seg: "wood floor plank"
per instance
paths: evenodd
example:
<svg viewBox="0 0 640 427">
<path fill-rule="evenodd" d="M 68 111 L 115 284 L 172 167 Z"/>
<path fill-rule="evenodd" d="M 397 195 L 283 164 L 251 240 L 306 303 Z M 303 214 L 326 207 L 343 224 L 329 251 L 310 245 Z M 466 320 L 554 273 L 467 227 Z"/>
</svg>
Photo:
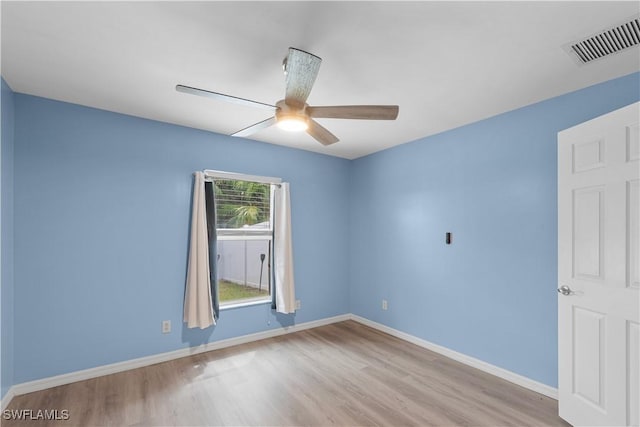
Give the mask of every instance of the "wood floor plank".
<svg viewBox="0 0 640 427">
<path fill-rule="evenodd" d="M 3 420 L 2 426 L 143 426 L 232 425 L 236 426 L 273 425 L 346 426 L 358 425 L 377 426 L 568 426 L 557 414 L 557 401 L 353 321 L 347 321 L 260 341 L 195 355 L 129 371 L 92 379 L 15 397 L 7 410 L 69 410 L 70 420 Z"/>
</svg>

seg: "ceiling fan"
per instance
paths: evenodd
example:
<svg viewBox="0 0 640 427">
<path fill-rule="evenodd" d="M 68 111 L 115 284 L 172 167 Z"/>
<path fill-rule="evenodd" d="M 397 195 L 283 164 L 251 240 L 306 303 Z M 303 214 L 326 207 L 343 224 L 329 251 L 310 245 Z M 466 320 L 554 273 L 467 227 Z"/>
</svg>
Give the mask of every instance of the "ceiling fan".
<svg viewBox="0 0 640 427">
<path fill-rule="evenodd" d="M 175 87 L 177 91 L 270 110 L 274 112 L 273 116 L 252 125 L 232 134 L 231 136 L 246 137 L 275 124 L 283 129 L 291 131 L 305 131 L 323 145 L 329 145 L 339 141 L 339 139 L 313 119 L 323 118 L 377 120 L 396 120 L 400 108 L 396 105 L 363 105 L 323 106 L 309 106 L 306 102 L 316 78 L 322 60 L 317 56 L 296 48 L 289 48 L 288 56 L 283 60 L 283 66 L 285 77 L 285 98 L 277 102 L 273 105 L 179 84 Z"/>
</svg>

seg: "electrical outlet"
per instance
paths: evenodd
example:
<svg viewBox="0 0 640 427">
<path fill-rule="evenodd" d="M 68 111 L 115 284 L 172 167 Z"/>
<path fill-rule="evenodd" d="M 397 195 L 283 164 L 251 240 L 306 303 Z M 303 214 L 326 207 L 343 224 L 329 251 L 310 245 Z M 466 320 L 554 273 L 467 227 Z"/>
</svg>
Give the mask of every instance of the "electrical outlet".
<svg viewBox="0 0 640 427">
<path fill-rule="evenodd" d="M 162 321 L 162 333 L 165 334 L 170 333 L 171 331 L 171 321 L 169 320 L 166 320 Z"/>
<path fill-rule="evenodd" d="M 295 303 L 295 309 L 297 310 L 301 309 L 301 302 L 300 300 L 296 300 Z"/>
<path fill-rule="evenodd" d="M 388 308 L 388 301 L 384 299 L 382 301 L 382 310 L 387 310 Z"/>
</svg>

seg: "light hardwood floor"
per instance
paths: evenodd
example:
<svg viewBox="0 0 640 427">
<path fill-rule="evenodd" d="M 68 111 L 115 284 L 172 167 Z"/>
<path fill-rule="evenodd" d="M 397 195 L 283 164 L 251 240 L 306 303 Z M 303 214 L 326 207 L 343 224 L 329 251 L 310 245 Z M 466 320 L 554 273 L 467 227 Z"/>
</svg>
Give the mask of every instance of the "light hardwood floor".
<svg viewBox="0 0 640 427">
<path fill-rule="evenodd" d="M 15 397 L 7 409 L 67 409 L 71 419 L 54 423 L 42 421 L 20 422 L 3 420 L 2 426 L 93 425 L 131 426 L 200 425 L 328 425 L 513 426 L 568 426 L 557 414 L 556 401 L 353 321 L 339 323 L 221 350 L 204 353 L 151 366 L 66 385 Z"/>
</svg>

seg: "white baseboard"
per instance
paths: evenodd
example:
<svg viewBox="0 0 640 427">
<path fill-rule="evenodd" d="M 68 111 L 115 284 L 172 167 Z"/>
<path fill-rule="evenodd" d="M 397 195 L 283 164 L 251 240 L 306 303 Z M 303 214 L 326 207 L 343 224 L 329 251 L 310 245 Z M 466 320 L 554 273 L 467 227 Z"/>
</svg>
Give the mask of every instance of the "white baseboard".
<svg viewBox="0 0 640 427">
<path fill-rule="evenodd" d="M 14 387 L 10 387 L 5 395 L 0 401 L 0 412 L 5 410 L 5 409 L 8 405 L 14 396 L 15 396 Z"/>
<path fill-rule="evenodd" d="M 435 352 L 462 363 L 493 375 L 528 389 L 557 400 L 559 391 L 555 388 L 483 361 L 436 344 L 430 342 L 387 326 L 356 315 L 351 314 L 351 319 L 355 321 L 406 341 Z"/>
<path fill-rule="evenodd" d="M 222 340 L 195 347 L 191 347 L 83 370 L 13 385 L 8 391 L 0 403 L 0 407 L 3 411 L 14 396 L 20 395 L 66 384 L 138 368 L 210 351 L 261 340 L 343 321 L 352 320 L 438 353 L 455 360 L 557 400 L 558 396 L 557 389 L 504 369 L 400 331 L 351 313 L 332 317 L 290 326 Z"/>
<path fill-rule="evenodd" d="M 3 400 L 3 405 L 8 404 L 12 397 L 49 388 L 111 374 L 138 368 L 210 351 L 287 334 L 343 321 L 351 319 L 350 313 L 337 316 L 265 331 L 208 343 L 200 346 L 186 348 L 111 364 L 27 382 L 16 384 L 11 388 Z"/>
</svg>

